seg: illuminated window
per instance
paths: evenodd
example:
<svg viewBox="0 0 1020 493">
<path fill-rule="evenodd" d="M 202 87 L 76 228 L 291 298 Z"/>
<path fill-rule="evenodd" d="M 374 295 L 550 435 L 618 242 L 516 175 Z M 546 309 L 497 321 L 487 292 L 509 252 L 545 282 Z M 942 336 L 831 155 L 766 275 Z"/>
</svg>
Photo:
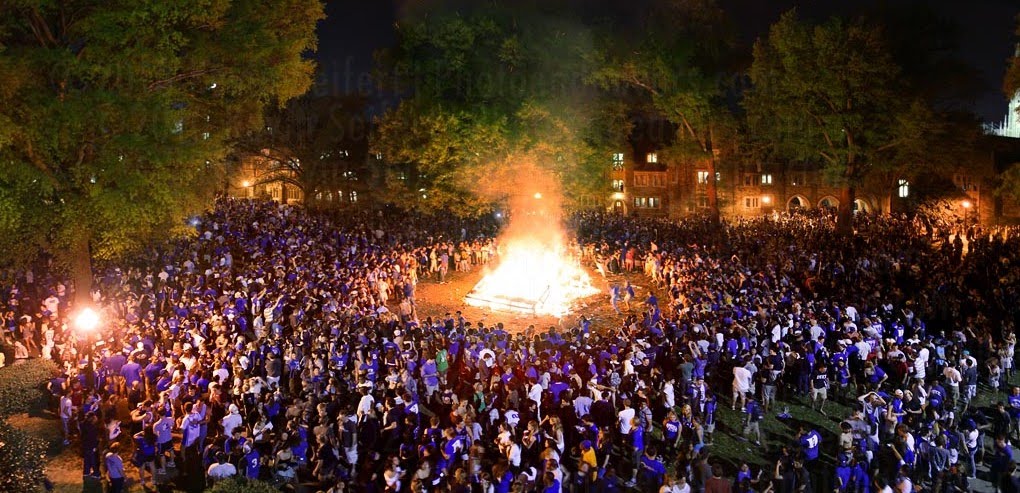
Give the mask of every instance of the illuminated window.
<svg viewBox="0 0 1020 493">
<path fill-rule="evenodd" d="M 623 192 L 624 190 L 624 180 L 615 179 L 613 180 L 612 181 L 612 190 L 619 192 Z"/>
<path fill-rule="evenodd" d="M 349 196 L 350 198 L 350 202 L 352 203 L 356 203 L 358 200 L 358 196 L 356 191 L 351 191 Z"/>
<path fill-rule="evenodd" d="M 618 169 L 623 169 L 624 165 L 624 153 L 614 153 L 612 157 L 613 169 L 620 170 Z"/>
<path fill-rule="evenodd" d="M 706 184 L 708 183 L 708 179 L 709 173 L 708 171 L 698 171 L 697 174 L 697 183 L 700 184 Z"/>
<path fill-rule="evenodd" d="M 651 208 L 659 208 L 661 205 L 661 199 L 658 197 L 650 197 L 648 200 L 648 207 Z"/>
<path fill-rule="evenodd" d="M 898 179 L 898 196 L 901 198 L 905 198 L 909 196 L 909 182 L 904 179 Z"/>
<path fill-rule="evenodd" d="M 652 164 L 656 163 L 658 162 L 657 157 L 657 153 L 652 152 L 654 153 L 648 153 L 646 157 L 646 162 Z"/>
<path fill-rule="evenodd" d="M 761 177 L 761 184 L 766 185 L 771 185 L 773 182 L 773 178 L 771 174 L 762 174 Z"/>
<path fill-rule="evenodd" d="M 759 197 L 745 197 L 744 204 L 745 209 L 756 209 L 760 208 L 760 201 Z"/>
<path fill-rule="evenodd" d="M 648 206 L 648 198 L 644 197 L 635 197 L 634 200 L 634 206 L 637 208 L 647 208 Z"/>
</svg>

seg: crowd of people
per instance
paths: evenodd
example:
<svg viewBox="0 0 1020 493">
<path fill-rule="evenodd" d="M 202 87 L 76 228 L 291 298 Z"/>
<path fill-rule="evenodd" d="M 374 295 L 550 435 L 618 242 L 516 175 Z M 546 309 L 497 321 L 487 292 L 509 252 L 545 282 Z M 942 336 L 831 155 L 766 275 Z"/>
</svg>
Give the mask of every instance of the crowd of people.
<svg viewBox="0 0 1020 493">
<path fill-rule="evenodd" d="M 775 491 L 968 491 L 982 460 L 991 466 L 984 477 L 1002 491 L 1020 491 L 1010 444 L 1020 433 L 1020 389 L 1010 387 L 1020 301 L 1020 238 L 1014 229 L 923 230 L 914 219 L 860 214 L 853 239 L 840 236 L 827 214 L 763 217 L 715 225 L 700 219 L 672 221 L 583 212 L 570 218 L 585 264 L 614 278 L 635 281 L 605 290 L 624 308 L 615 322 L 581 320 L 570 327 L 512 327 L 467 320 L 459 313 L 421 313 L 414 297 L 418 282 L 443 282 L 450 270 L 471 270 L 499 259 L 496 222 L 377 213 L 325 218 L 271 202 L 223 200 L 201 220 L 196 237 L 153 250 L 134 262 L 98 269 L 92 300 L 103 311 L 96 371 L 87 369 L 86 344 L 73 327 L 73 287 L 47 274 L 22 273 L 5 287 L 4 319 L 16 358 L 53 358 L 64 371 L 49 384 L 67 441 L 82 449 L 84 476 L 105 475 L 112 492 L 125 487 L 125 463 L 134 464 L 141 486 L 196 491 L 231 475 L 269 481 L 286 490 L 486 493 L 656 491 L 667 493 Z M 768 467 L 712 454 L 716 432 L 755 442 Z M 797 432 L 789 437 L 765 437 L 762 423 L 775 420 Z M 818 426 L 830 411 L 841 409 L 838 435 Z M 792 416 L 787 409 L 792 402 L 809 403 L 811 416 Z M 725 406 L 741 421 L 739 427 L 716 420 Z M 991 399 L 989 408 L 976 400 L 979 386 Z"/>
</svg>

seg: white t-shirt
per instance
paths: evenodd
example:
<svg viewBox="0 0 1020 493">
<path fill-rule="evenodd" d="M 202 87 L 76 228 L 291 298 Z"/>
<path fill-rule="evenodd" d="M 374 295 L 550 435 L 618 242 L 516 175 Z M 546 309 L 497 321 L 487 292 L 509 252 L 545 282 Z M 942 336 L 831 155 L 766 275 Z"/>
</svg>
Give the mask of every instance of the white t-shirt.
<svg viewBox="0 0 1020 493">
<path fill-rule="evenodd" d="M 207 472 L 207 476 L 214 479 L 221 479 L 231 477 L 237 474 L 236 468 L 232 463 L 227 462 L 222 464 L 215 463 L 210 466 Z"/>
<path fill-rule="evenodd" d="M 620 433 L 625 435 L 630 433 L 631 429 L 631 422 L 635 415 L 635 410 L 632 408 L 625 408 L 618 413 L 618 416 Z"/>
<path fill-rule="evenodd" d="M 734 377 L 733 386 L 736 391 L 741 392 L 746 392 L 750 391 L 750 388 L 752 376 L 751 372 L 747 369 L 743 367 L 738 366 L 733 368 Z"/>
</svg>

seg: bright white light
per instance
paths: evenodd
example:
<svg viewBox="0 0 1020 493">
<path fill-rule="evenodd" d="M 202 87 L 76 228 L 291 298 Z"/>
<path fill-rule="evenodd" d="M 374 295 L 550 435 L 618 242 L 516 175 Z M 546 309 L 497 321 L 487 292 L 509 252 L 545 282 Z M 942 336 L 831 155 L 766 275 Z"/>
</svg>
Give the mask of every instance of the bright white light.
<svg viewBox="0 0 1020 493">
<path fill-rule="evenodd" d="M 251 186 L 251 184 L 248 180 L 244 180 L 242 183 L 242 187 L 247 188 Z"/>
<path fill-rule="evenodd" d="M 972 207 L 972 203 L 968 200 L 964 200 L 961 202 L 961 206 L 965 209 L 968 209 Z"/>
<path fill-rule="evenodd" d="M 761 199 L 764 204 L 769 204 L 771 201 L 771 197 L 769 196 L 763 196 L 762 199 Z"/>
<path fill-rule="evenodd" d="M 535 200 L 536 199 L 540 199 L 542 198 L 542 194 L 538 192 L 537 191 L 534 195 Z"/>
<path fill-rule="evenodd" d="M 589 276 L 579 265 L 576 258 L 570 256 L 562 243 L 551 244 L 532 238 L 514 238 L 506 244 L 506 253 L 495 270 L 487 274 L 476 286 L 466 301 L 469 305 L 498 310 L 511 308 L 506 302 L 522 302 L 524 306 L 533 306 L 536 314 L 562 316 L 568 313 L 576 300 L 599 293 L 591 284 Z"/>
<path fill-rule="evenodd" d="M 498 212 L 496 212 L 495 215 L 496 218 L 502 218 L 502 213 Z"/>
<path fill-rule="evenodd" d="M 210 89 L 215 89 L 217 87 L 217 83 L 213 82 L 210 86 Z"/>
<path fill-rule="evenodd" d="M 75 321 L 76 328 L 84 332 L 92 332 L 98 327 L 100 319 L 97 313 L 90 308 L 85 308 L 76 316 Z"/>
</svg>

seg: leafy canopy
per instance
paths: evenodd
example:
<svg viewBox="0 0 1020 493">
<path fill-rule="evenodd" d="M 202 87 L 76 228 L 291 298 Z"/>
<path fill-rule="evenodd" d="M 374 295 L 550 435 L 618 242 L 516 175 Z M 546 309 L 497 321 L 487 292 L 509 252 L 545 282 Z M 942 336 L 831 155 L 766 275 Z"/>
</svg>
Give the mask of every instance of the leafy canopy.
<svg viewBox="0 0 1020 493">
<path fill-rule="evenodd" d="M 592 69 L 586 56 L 592 45 L 590 30 L 567 11 L 557 13 L 531 6 L 513 10 L 491 4 L 456 13 L 434 12 L 423 18 L 413 18 L 398 25 L 398 47 L 379 55 L 380 80 L 391 84 L 390 89 L 409 95 L 396 107 L 378 121 L 371 147 L 393 165 L 386 180 L 393 193 L 391 199 L 404 205 L 428 208 L 446 207 L 465 213 L 484 211 L 501 198 L 517 193 L 519 171 L 532 164 L 558 178 L 572 203 L 590 201 L 607 194 L 606 173 L 613 144 L 622 142 L 628 130 L 622 105 L 604 98 L 598 90 L 583 81 Z M 414 180 L 404 175 L 408 165 L 413 170 Z"/>
<path fill-rule="evenodd" d="M 262 108 L 269 103 L 285 101 L 307 91 L 314 66 L 303 55 L 316 46 L 315 23 L 324 16 L 319 0 L 187 0 L 168 2 L 157 0 L 11 0 L 0 3 L 0 104 L 0 239 L 5 261 L 29 260 L 37 250 L 53 252 L 60 260 L 92 254 L 105 260 L 139 248 L 152 235 L 163 234 L 201 206 L 217 183 L 218 163 L 232 138 L 261 122 Z"/>
</svg>

